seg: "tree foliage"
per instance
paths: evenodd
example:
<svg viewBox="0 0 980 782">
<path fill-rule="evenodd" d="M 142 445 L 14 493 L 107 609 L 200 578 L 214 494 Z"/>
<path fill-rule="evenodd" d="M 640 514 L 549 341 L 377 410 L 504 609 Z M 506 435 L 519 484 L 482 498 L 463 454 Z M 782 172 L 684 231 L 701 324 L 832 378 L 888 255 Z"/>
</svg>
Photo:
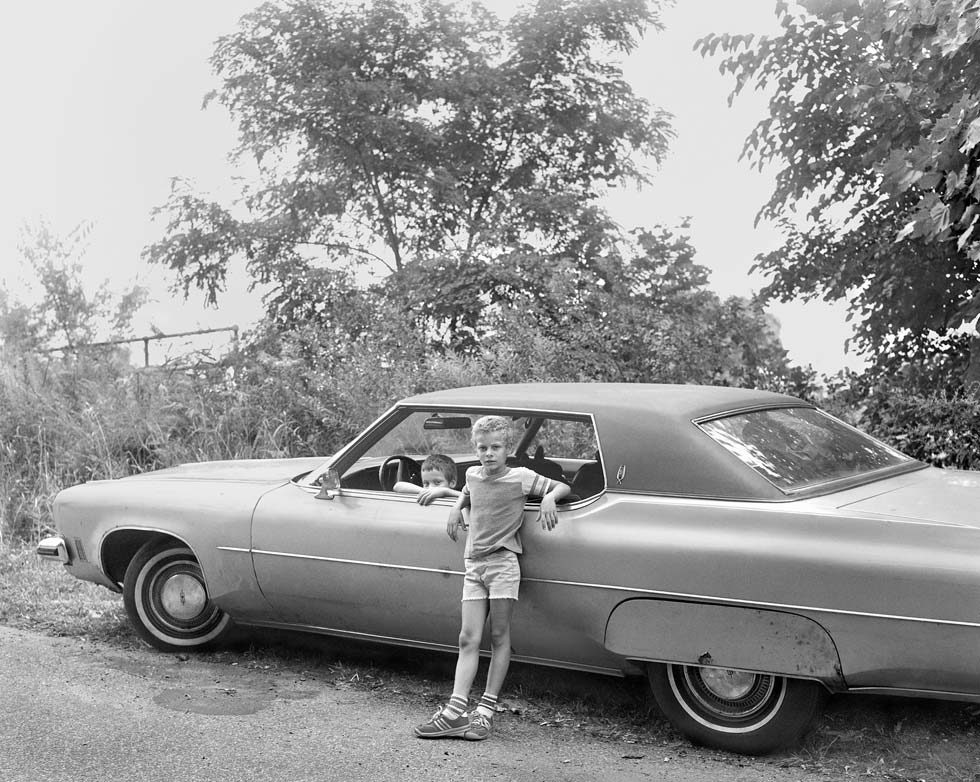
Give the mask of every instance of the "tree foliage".
<svg viewBox="0 0 980 782">
<path fill-rule="evenodd" d="M 243 258 L 255 280 L 268 285 L 267 326 L 255 344 L 261 355 L 288 356 L 313 364 L 325 353 L 358 367 L 364 358 L 389 367 L 436 354 L 488 362 L 487 376 L 499 379 L 521 365 L 525 379 L 610 379 L 774 385 L 785 380 L 786 354 L 759 303 L 720 299 L 707 289 L 707 270 L 697 264 L 683 227 L 623 231 L 600 206 L 608 188 L 645 179 L 644 162 L 659 162 L 671 134 L 668 116 L 634 95 L 616 62 L 649 26 L 659 26 L 656 7 L 645 0 L 538 0 L 502 22 L 481 5 L 441 1 L 372 0 L 350 5 L 316 0 L 267 3 L 242 19 L 238 32 L 220 39 L 212 61 L 223 85 L 208 99 L 223 104 L 239 124 L 238 158 L 255 161 L 262 175 L 258 185 L 245 187 L 240 204 L 221 207 L 180 184 L 163 210 L 169 220 L 167 235 L 146 254 L 176 271 L 186 293 L 197 287 L 216 302 L 229 265 Z M 493 356 L 510 356 L 504 369 Z"/>
<path fill-rule="evenodd" d="M 0 344 L 16 350 L 34 350 L 57 347 L 72 349 L 81 344 L 124 335 L 131 325 L 132 319 L 146 299 L 146 290 L 137 285 L 120 294 L 113 292 L 106 281 L 93 288 L 85 283 L 84 266 L 90 225 L 83 222 L 65 236 L 57 235 L 44 221 L 23 228 L 19 249 L 24 270 L 31 278 L 23 301 L 4 290 L 0 292 Z"/>
<path fill-rule="evenodd" d="M 875 372 L 890 372 L 901 366 L 942 367 L 945 379 L 956 378 L 970 360 L 969 337 L 952 333 L 980 315 L 980 6 L 973 0 L 808 0 L 800 7 L 777 3 L 782 35 L 755 39 L 751 36 L 711 35 L 698 42 L 703 54 L 725 53 L 720 70 L 735 76 L 733 98 L 749 85 L 769 91 L 769 114 L 748 137 L 744 153 L 755 166 L 778 165 L 774 192 L 759 217 L 776 221 L 787 236 L 786 247 L 757 258 L 756 266 L 771 278 L 762 295 L 787 301 L 797 297 L 850 300 L 857 348 L 873 359 Z M 980 379 L 980 346 L 975 339 L 967 380 Z"/>
<path fill-rule="evenodd" d="M 270 322 L 249 349 L 260 374 L 280 360 L 305 362 L 309 377 L 324 355 L 330 356 L 330 373 L 382 370 L 410 378 L 413 365 L 419 378 L 429 376 L 433 367 L 467 366 L 466 376 L 487 382 L 560 381 L 687 382 L 762 387 L 805 395 L 811 391 L 802 372 L 789 369 L 776 325 L 759 302 L 735 297 L 723 300 L 708 288 L 708 270 L 699 264 L 682 226 L 680 230 L 638 229 L 610 247 L 595 263 L 611 283 L 583 285 L 577 269 L 570 263 L 549 269 L 546 296 L 532 286 L 505 306 L 488 309 L 481 322 L 479 343 L 466 349 L 437 349 L 413 328 L 412 317 L 370 289 L 358 289 L 349 278 L 331 277 L 325 298 L 338 304 L 329 311 L 348 315 L 341 323 L 335 316 L 321 318 L 314 305 L 308 308 L 310 317 L 287 324 Z"/>
<path fill-rule="evenodd" d="M 179 183 L 163 210 L 169 221 L 166 237 L 147 251 L 148 258 L 175 269 L 186 292 L 199 287 L 213 304 L 218 298 L 228 265 L 244 257 L 255 280 L 272 285 L 271 315 L 288 320 L 303 307 L 293 298 L 297 280 L 313 279 L 316 286 L 351 271 L 362 282 L 368 269 L 383 278 L 385 298 L 413 309 L 421 329 L 474 341 L 483 310 L 547 282 L 547 274 L 523 272 L 560 260 L 589 272 L 594 246 L 611 227 L 597 201 L 608 186 L 644 179 L 643 159 L 659 160 L 670 135 L 668 116 L 634 95 L 616 62 L 659 17 L 645 0 L 540 0 L 503 22 L 478 3 L 464 5 L 443 0 L 376 0 L 354 4 L 286 0 L 265 4 L 243 18 L 238 31 L 219 40 L 212 61 L 223 85 L 210 99 L 224 104 L 238 123 L 240 142 L 234 155 L 257 163 L 262 176 L 235 207 L 219 206 Z"/>
<path fill-rule="evenodd" d="M 679 229 L 635 229 L 595 260 L 604 283 L 583 285 L 572 264 L 551 270 L 549 297 L 526 294 L 490 321 L 491 335 L 484 343 L 490 348 L 515 350 L 515 345 L 537 340 L 540 347 L 547 344 L 552 376 L 543 379 L 698 383 L 784 388 L 789 369 L 776 327 L 758 303 L 735 297 L 723 301 L 708 288 L 709 270 L 697 262 L 684 225 Z"/>
</svg>

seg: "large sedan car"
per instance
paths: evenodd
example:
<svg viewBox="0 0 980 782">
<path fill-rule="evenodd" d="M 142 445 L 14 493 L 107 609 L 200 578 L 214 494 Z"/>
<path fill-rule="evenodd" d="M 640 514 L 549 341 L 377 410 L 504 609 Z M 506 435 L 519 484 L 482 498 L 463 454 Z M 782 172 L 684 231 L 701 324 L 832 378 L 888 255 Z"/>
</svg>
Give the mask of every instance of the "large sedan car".
<svg viewBox="0 0 980 782">
<path fill-rule="evenodd" d="M 414 396 L 397 403 L 355 440 L 330 458 L 209 462 L 73 487 L 59 493 L 53 508 L 59 536 L 41 541 L 39 555 L 62 561 L 72 575 L 122 592 L 128 616 L 143 639 L 161 650 L 189 650 L 220 642 L 233 624 L 283 628 L 453 652 L 458 638 L 464 536 L 453 542 L 445 532 L 451 498 L 423 506 L 394 485 L 419 481 L 420 461 L 435 451 L 453 457 L 460 475 L 477 462 L 470 444 L 471 422 L 488 413 L 512 419 L 517 443 L 509 460 L 571 484 L 554 531 L 525 524 L 521 598 L 513 619 L 513 660 L 614 675 L 645 674 L 663 713 L 693 741 L 742 753 L 763 753 L 796 742 L 814 722 L 827 692 L 883 693 L 980 701 L 980 474 L 929 468 L 794 397 L 734 388 L 627 384 L 525 384 L 463 388 Z M 532 497 L 525 518 L 534 520 L 537 505 Z"/>
</svg>

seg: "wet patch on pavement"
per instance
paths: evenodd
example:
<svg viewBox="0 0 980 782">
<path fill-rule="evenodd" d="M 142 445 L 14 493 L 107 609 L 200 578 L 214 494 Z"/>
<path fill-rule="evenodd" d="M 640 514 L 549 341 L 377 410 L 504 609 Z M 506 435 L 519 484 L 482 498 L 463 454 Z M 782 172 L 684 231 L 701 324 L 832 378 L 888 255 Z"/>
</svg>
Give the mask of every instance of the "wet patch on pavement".
<svg viewBox="0 0 980 782">
<path fill-rule="evenodd" d="M 151 655 L 145 653 L 105 655 L 101 661 L 105 666 L 163 687 L 153 695 L 153 702 L 160 707 L 178 712 L 218 716 L 240 716 L 254 714 L 269 707 L 277 700 L 301 700 L 315 698 L 321 691 L 310 687 L 308 680 L 270 671 L 258 671 L 236 665 L 221 666 L 216 677 L 215 665 L 183 656 Z"/>
<path fill-rule="evenodd" d="M 276 699 L 276 693 L 243 690 L 235 688 L 214 687 L 205 689 L 191 688 L 166 689 L 154 696 L 153 702 L 161 707 L 180 712 L 189 712 L 206 715 L 237 716 L 254 714 L 270 706 Z"/>
</svg>

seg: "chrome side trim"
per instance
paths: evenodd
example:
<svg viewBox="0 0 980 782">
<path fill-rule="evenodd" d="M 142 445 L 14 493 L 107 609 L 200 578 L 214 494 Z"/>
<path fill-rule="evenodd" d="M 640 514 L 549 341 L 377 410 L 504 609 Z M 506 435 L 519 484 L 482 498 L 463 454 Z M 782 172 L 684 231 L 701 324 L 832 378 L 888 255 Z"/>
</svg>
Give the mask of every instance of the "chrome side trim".
<svg viewBox="0 0 980 782">
<path fill-rule="evenodd" d="M 300 559 L 330 562 L 340 564 L 347 564 L 406 571 L 437 573 L 441 575 L 464 575 L 464 571 L 445 568 L 434 568 L 356 560 L 309 555 L 287 553 L 262 550 L 251 550 L 253 555 L 257 554 L 295 559 Z M 242 549 L 224 549 L 226 550 L 245 551 Z"/>
<path fill-rule="evenodd" d="M 522 577 L 523 582 L 622 592 L 667 599 L 753 607 L 787 611 L 842 615 L 858 617 L 975 628 L 980 628 L 980 622 L 973 622 L 875 613 L 823 607 L 749 600 L 711 595 L 702 595 L 636 587 L 528 577 Z M 443 575 L 464 575 L 463 571 L 446 568 L 430 568 L 406 565 L 260 550 L 251 550 L 253 555 L 257 554 L 295 559 L 301 559 L 357 565 L 387 569 L 435 573 Z M 243 552 L 248 550 L 223 547 L 218 547 L 223 550 Z"/>
<path fill-rule="evenodd" d="M 909 697 L 972 702 L 980 702 L 980 694 L 956 691 L 940 691 L 917 689 L 882 687 L 855 687 L 846 689 L 847 693 L 859 694 L 882 695 Z"/>
<path fill-rule="evenodd" d="M 250 626 L 289 629 L 363 641 L 375 642 L 393 645 L 447 652 L 455 654 L 459 651 L 457 646 L 432 642 L 419 641 L 405 638 L 373 634 L 315 625 L 273 622 L 249 622 Z M 618 668 L 610 668 L 569 663 L 568 661 L 514 654 L 511 659 L 512 661 L 599 674 L 616 676 L 621 678 L 626 674 Z M 480 650 L 481 657 L 490 657 L 490 650 Z"/>
<path fill-rule="evenodd" d="M 348 498 L 369 499 L 377 501 L 394 502 L 400 502 L 408 504 L 416 503 L 415 495 L 390 492 L 386 492 L 379 490 L 342 488 L 336 491 L 335 496 Z M 571 502 L 564 502 L 558 505 L 558 511 L 576 510 L 598 499 L 610 491 L 605 486 L 599 493 Z M 436 498 L 432 504 L 451 508 L 456 498 Z M 301 490 L 313 496 L 321 491 L 320 487 L 292 484 Z M 538 512 L 540 502 L 525 503 L 525 512 Z"/>
<path fill-rule="evenodd" d="M 394 407 L 414 411 L 446 411 L 480 413 L 487 411 L 498 411 L 502 413 L 540 414 L 544 415 L 568 417 L 587 417 L 594 420 L 594 412 L 580 411 L 568 409 L 555 409 L 544 407 L 527 407 L 519 405 L 497 405 L 486 403 L 463 404 L 459 403 L 436 404 L 432 403 L 418 404 L 404 404 L 399 402 Z"/>
<path fill-rule="evenodd" d="M 788 604 L 706 595 L 701 595 L 640 588 L 547 579 L 542 579 L 523 577 L 522 581 L 606 590 L 625 591 L 674 600 L 693 601 L 754 607 L 760 607 L 788 611 L 820 613 L 853 616 L 867 618 L 938 624 L 942 625 L 980 628 L 980 622 L 973 622 L 884 614 L 811 606 Z"/>
</svg>

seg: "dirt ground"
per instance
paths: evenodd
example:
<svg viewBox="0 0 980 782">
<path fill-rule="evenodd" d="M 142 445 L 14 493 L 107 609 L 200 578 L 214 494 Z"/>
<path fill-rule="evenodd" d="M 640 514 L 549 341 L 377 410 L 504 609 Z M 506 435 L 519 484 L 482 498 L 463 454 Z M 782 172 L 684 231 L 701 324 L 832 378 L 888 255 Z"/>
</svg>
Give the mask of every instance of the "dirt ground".
<svg viewBox="0 0 980 782">
<path fill-rule="evenodd" d="M 806 774 L 790 766 L 693 750 L 677 740 L 648 741 L 627 736 L 593 735 L 581 725 L 559 724 L 512 712 L 497 715 L 492 737 L 487 741 L 423 740 L 414 736 L 413 727 L 430 716 L 434 693 L 400 690 L 401 677 L 385 682 L 375 673 L 322 663 L 309 655 L 286 659 L 283 654 L 166 655 L 148 649 L 70 637 L 56 637 L 0 626 L 0 645 L 5 655 L 0 677 L 4 706 L 0 711 L 0 779 L 4 782 L 102 782 L 107 779 L 171 782 L 175 779 L 205 779 L 217 782 L 260 780 L 267 782 L 399 782 L 403 780 L 545 782 L 801 782 Z"/>
<path fill-rule="evenodd" d="M 659 713 L 643 679 L 617 679 L 523 665 L 513 665 L 502 699 L 503 719 L 512 741 L 531 733 L 551 749 L 594 742 L 647 769 L 654 757 L 658 766 L 674 765 L 678 773 L 669 779 L 682 780 L 681 766 L 715 769 L 705 778 L 717 782 L 727 778 L 749 781 L 796 779 L 816 782 L 857 779 L 902 782 L 980 782 L 980 707 L 966 703 L 843 695 L 830 699 L 822 721 L 801 747 L 764 758 L 749 758 L 693 746 L 676 733 Z M 317 637 L 266 631 L 251 633 L 218 652 L 189 655 L 162 655 L 143 646 L 120 617 L 114 632 L 102 634 L 97 651 L 117 670 L 143 676 L 159 666 L 206 665 L 223 672 L 222 677 L 239 677 L 234 700 L 220 687 L 210 690 L 172 688 L 155 696 L 156 705 L 202 713 L 231 707 L 245 713 L 262 708 L 283 677 L 304 684 L 291 697 L 307 697 L 323 688 L 361 694 L 377 709 L 391 708 L 423 721 L 450 693 L 454 660 L 452 656 Z M 637 779 L 650 778 L 637 770 Z"/>
<path fill-rule="evenodd" d="M 526 731 L 557 742 L 594 741 L 620 749 L 621 759 L 636 755 L 669 766 L 684 760 L 748 772 L 744 782 L 760 782 L 766 773 L 789 772 L 790 778 L 810 781 L 872 779 L 906 782 L 980 782 L 980 704 L 862 696 L 832 697 L 817 728 L 799 748 L 754 760 L 693 746 L 671 728 L 656 708 L 643 678 L 617 679 L 523 665 L 513 665 L 503 695 L 506 722 L 517 736 Z M 223 671 L 247 671 L 257 677 L 288 677 L 364 696 L 370 701 L 407 712 L 409 720 L 426 718 L 450 694 L 454 656 L 292 634 L 252 631 L 215 653 L 172 656 L 150 651 L 137 638 L 126 618 L 119 596 L 97 587 L 64 577 L 57 569 L 35 566 L 33 551 L 0 556 L 0 630 L 8 626 L 52 639 L 98 645 L 97 656 L 132 660 L 133 672 L 149 665 L 212 665 Z M 164 707 L 169 696 L 184 704 L 184 694 L 160 695 Z M 201 697 L 229 704 L 214 694 Z M 5 664 L 11 650 L 1 649 Z"/>
</svg>

